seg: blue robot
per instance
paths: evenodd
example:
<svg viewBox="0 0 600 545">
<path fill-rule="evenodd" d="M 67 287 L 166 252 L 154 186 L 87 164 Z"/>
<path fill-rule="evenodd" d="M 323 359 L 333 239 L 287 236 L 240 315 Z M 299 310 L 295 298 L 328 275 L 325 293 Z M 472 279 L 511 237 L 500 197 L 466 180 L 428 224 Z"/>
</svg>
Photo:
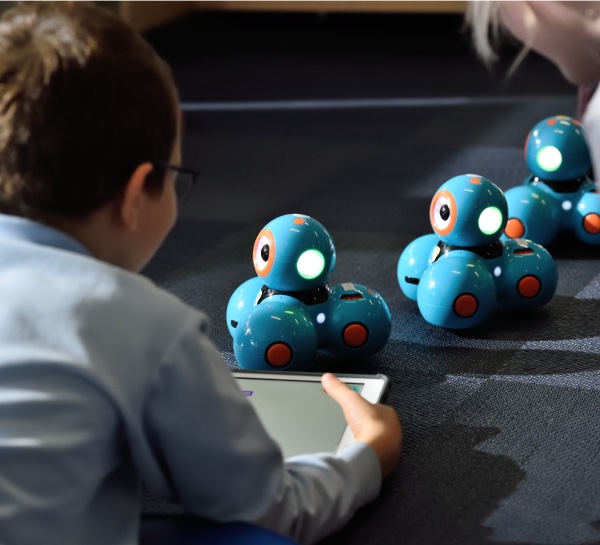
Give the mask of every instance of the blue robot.
<svg viewBox="0 0 600 545">
<path fill-rule="evenodd" d="M 580 122 L 568 116 L 553 116 L 540 122 L 530 131 L 525 144 L 525 159 L 531 173 L 521 185 L 505 191 L 509 212 L 509 217 L 503 238 L 528 238 L 544 246 L 551 243 L 560 231 L 571 231 L 585 243 L 600 244 L 600 195 L 589 175 L 592 165 L 584 129 Z"/>
<path fill-rule="evenodd" d="M 236 359 L 243 369 L 271 370 L 278 369 L 301 371 L 309 369 L 312 365 L 317 351 L 333 357 L 352 358 L 371 355 L 383 348 L 389 338 L 391 327 L 391 317 L 387 304 L 377 292 L 361 284 L 347 283 L 330 286 L 328 280 L 335 266 L 336 254 L 333 240 L 322 224 L 310 217 L 298 214 L 288 214 L 277 218 L 267 224 L 259 233 L 254 244 L 253 261 L 257 276 L 248 280 L 238 287 L 229 300 L 226 317 Z"/>
<path fill-rule="evenodd" d="M 423 318 L 434 325 L 454 329 L 462 329 L 477 326 L 486 320 L 496 306 L 518 309 L 529 309 L 542 306 L 553 297 L 557 284 L 557 271 L 554 261 L 548 252 L 540 245 L 525 239 L 501 241 L 500 237 L 506 224 L 508 206 L 501 189 L 485 178 L 477 175 L 468 174 L 454 177 L 441 186 L 430 204 L 430 220 L 435 234 L 422 235 L 407 246 L 398 260 L 397 274 L 400 287 L 406 296 L 416 301 Z"/>
</svg>

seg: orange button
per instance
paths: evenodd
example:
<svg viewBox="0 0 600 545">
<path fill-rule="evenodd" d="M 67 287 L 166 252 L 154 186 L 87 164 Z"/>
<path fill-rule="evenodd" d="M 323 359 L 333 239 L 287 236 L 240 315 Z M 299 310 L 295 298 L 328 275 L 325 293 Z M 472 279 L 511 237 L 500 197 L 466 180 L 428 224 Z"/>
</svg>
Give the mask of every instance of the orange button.
<svg viewBox="0 0 600 545">
<path fill-rule="evenodd" d="M 368 332 L 367 328 L 363 325 L 358 323 L 353 323 L 345 327 L 343 331 L 343 339 L 346 344 L 352 347 L 359 347 L 365 344 L 368 338 Z"/>
<path fill-rule="evenodd" d="M 454 302 L 453 308 L 456 314 L 461 317 L 466 318 L 473 316 L 476 312 L 478 308 L 478 301 L 476 297 L 471 294 L 462 294 L 457 297 Z"/>
<path fill-rule="evenodd" d="M 520 220 L 516 218 L 512 218 L 508 220 L 505 230 L 505 234 L 510 238 L 520 238 L 524 236 L 525 230 L 524 224 Z"/>
<path fill-rule="evenodd" d="M 293 353 L 290 347 L 286 343 L 280 342 L 276 342 L 269 346 L 266 352 L 266 359 L 269 364 L 274 367 L 283 367 L 287 365 L 291 362 Z"/>
<path fill-rule="evenodd" d="M 583 226 L 586 232 L 592 234 L 596 234 L 600 233 L 600 215 L 596 213 L 590 213 L 584 217 L 583 222 Z"/>
<path fill-rule="evenodd" d="M 538 295 L 541 289 L 541 284 L 538 278 L 534 276 L 529 275 L 523 277 L 518 281 L 517 286 L 518 293 L 525 298 L 532 298 Z"/>
</svg>

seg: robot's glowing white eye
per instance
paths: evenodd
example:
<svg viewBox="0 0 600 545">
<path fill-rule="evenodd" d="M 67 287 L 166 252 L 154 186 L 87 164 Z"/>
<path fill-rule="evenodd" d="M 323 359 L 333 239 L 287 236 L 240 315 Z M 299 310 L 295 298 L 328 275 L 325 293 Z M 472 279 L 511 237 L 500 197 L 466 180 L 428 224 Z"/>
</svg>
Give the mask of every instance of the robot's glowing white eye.
<svg viewBox="0 0 600 545">
<path fill-rule="evenodd" d="M 484 234 L 489 235 L 496 233 L 502 227 L 503 217 L 501 211 L 497 207 L 491 206 L 484 209 L 479 216 L 478 223 L 479 228 Z"/>
<path fill-rule="evenodd" d="M 440 195 L 435 202 L 433 208 L 433 218 L 435 227 L 441 230 L 445 229 L 449 225 L 451 221 L 451 217 L 453 212 L 451 208 L 452 204 L 449 198 L 445 195 Z"/>
<path fill-rule="evenodd" d="M 548 172 L 554 172 L 561 166 L 562 162 L 562 154 L 556 147 L 552 146 L 545 146 L 538 151 L 537 158 L 537 162 L 539 166 L 543 169 Z"/>
<path fill-rule="evenodd" d="M 255 266 L 258 270 L 262 270 L 267 267 L 269 261 L 270 249 L 269 242 L 268 238 L 263 234 L 259 239 L 255 245 L 255 249 L 254 262 Z"/>
<path fill-rule="evenodd" d="M 297 270 L 300 276 L 305 279 L 311 279 L 315 278 L 321 274 L 325 266 L 325 259 L 322 253 L 315 249 L 310 249 L 301 254 L 297 262 Z"/>
</svg>

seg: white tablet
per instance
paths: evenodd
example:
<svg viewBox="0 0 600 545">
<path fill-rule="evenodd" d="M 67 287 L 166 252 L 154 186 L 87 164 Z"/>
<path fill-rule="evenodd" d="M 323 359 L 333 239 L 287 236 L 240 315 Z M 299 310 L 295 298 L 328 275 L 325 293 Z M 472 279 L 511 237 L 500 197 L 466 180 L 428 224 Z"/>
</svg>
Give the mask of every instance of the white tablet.
<svg viewBox="0 0 600 545">
<path fill-rule="evenodd" d="M 330 396 L 323 391 L 321 384 L 321 373 L 268 372 L 264 371 L 234 371 L 233 374 L 242 390 L 256 410 L 269 434 L 281 445 L 285 457 L 322 452 L 337 453 L 355 440 L 347 425 L 341 408 Z M 369 402 L 381 402 L 386 396 L 389 386 L 388 376 L 382 375 L 335 374 Z"/>
</svg>

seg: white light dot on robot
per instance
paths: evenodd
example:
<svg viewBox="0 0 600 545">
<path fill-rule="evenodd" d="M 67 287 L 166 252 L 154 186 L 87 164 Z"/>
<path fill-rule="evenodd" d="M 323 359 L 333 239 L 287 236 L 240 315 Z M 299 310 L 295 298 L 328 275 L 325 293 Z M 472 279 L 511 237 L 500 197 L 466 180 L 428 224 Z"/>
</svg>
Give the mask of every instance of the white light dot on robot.
<svg viewBox="0 0 600 545">
<path fill-rule="evenodd" d="M 502 274 L 502 270 L 501 267 L 497 266 L 498 267 L 495 267 L 493 272 L 494 276 L 498 277 Z"/>
<path fill-rule="evenodd" d="M 497 207 L 491 206 L 484 209 L 481 213 L 479 217 L 478 224 L 481 231 L 485 234 L 495 234 L 502 225 L 503 217 L 501 211 Z"/>
<path fill-rule="evenodd" d="M 566 211 L 571 210 L 572 206 L 572 202 L 567 200 L 562 202 L 562 209 Z"/>
<path fill-rule="evenodd" d="M 552 146 L 546 146 L 539 150 L 537 157 L 537 162 L 541 168 L 548 172 L 552 172 L 557 170 L 561 166 L 562 162 L 562 154 L 556 147 Z"/>
<path fill-rule="evenodd" d="M 315 278 L 321 274 L 325 266 L 325 259 L 322 253 L 315 249 L 309 249 L 301 254 L 296 264 L 297 270 L 300 276 L 305 279 L 311 279 Z"/>
<path fill-rule="evenodd" d="M 320 324 L 324 323 L 326 319 L 326 317 L 324 313 L 319 313 L 316 318 L 316 321 Z"/>
</svg>

